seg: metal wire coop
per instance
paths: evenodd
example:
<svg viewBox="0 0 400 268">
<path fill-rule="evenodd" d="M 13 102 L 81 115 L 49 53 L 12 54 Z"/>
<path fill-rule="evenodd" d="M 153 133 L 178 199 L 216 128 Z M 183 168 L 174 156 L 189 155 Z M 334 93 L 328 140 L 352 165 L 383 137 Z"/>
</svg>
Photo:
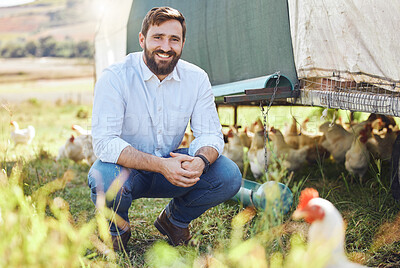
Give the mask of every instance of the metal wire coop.
<svg viewBox="0 0 400 268">
<path fill-rule="evenodd" d="M 357 82 L 340 78 L 335 76 L 327 77 L 309 78 L 301 79 L 299 103 L 304 105 L 319 106 L 355 111 L 383 114 L 395 116 L 400 116 L 400 83 L 396 82 L 386 81 L 382 79 L 374 79 L 373 83 L 367 82 Z"/>
</svg>

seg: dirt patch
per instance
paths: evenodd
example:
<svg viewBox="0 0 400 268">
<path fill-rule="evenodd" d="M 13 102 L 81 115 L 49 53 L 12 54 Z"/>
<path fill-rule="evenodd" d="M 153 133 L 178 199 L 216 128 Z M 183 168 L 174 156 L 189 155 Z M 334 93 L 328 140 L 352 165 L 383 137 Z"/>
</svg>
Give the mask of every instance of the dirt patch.
<svg viewBox="0 0 400 268">
<path fill-rule="evenodd" d="M 0 32 L 21 32 L 19 33 L 28 32 L 32 32 L 40 30 L 40 26 L 49 21 L 48 17 L 44 15 L 33 15 L 29 16 L 27 15 L 25 16 L 21 16 L 5 18 L 0 18 Z M 26 22 L 29 21 L 29 23 Z"/>
</svg>

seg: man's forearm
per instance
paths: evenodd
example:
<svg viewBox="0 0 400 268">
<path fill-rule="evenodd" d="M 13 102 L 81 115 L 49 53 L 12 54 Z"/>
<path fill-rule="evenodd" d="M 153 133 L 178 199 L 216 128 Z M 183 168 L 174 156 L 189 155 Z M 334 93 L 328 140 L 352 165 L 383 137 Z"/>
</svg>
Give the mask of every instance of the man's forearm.
<svg viewBox="0 0 400 268">
<path fill-rule="evenodd" d="M 163 162 L 163 158 L 142 152 L 138 150 L 131 146 L 127 146 L 127 147 L 123 149 L 118 159 L 117 164 L 125 167 L 130 168 L 155 172 L 161 172 L 162 162 Z"/>
<path fill-rule="evenodd" d="M 215 162 L 219 155 L 217 150 L 212 147 L 208 146 L 204 146 L 204 147 L 199 148 L 195 154 L 195 155 L 200 154 L 201 154 L 207 158 L 211 165 L 214 161 Z"/>
</svg>

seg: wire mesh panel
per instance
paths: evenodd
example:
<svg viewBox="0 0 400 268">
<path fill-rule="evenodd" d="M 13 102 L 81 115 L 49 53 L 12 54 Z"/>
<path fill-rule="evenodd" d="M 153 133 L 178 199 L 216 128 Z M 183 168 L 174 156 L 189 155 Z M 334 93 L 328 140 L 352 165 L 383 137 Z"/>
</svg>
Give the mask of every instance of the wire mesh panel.
<svg viewBox="0 0 400 268">
<path fill-rule="evenodd" d="M 331 108 L 336 108 L 353 111 L 376 113 L 396 116 L 400 116 L 400 87 L 399 83 L 384 82 L 382 81 L 373 84 L 365 82 L 358 82 L 339 79 L 336 77 L 325 77 L 321 78 L 307 78 L 301 80 L 301 97 L 297 102 L 304 105 L 321 106 Z"/>
</svg>

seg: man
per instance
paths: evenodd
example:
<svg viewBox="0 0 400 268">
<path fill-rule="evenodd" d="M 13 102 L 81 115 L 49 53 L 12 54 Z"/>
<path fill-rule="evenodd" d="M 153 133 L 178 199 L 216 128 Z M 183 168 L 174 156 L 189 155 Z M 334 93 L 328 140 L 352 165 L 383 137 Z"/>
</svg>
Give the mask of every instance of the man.
<svg viewBox="0 0 400 268">
<path fill-rule="evenodd" d="M 236 194 L 241 184 L 241 174 L 237 166 L 229 159 L 221 155 L 224 144 L 220 124 L 207 74 L 199 68 L 180 59 L 185 40 L 186 25 L 183 15 L 178 11 L 169 7 L 152 8 L 143 20 L 139 41 L 144 52 L 130 53 L 122 63 L 115 64 L 106 69 L 96 83 L 93 108 L 92 131 L 94 151 L 98 159 L 90 169 L 88 177 L 92 200 L 99 207 L 105 193 L 115 193 L 112 198 L 105 201 L 107 206 L 116 211 L 117 217 L 110 226 L 114 249 L 119 250 L 126 246 L 131 234 L 129 223 L 128 212 L 133 200 L 143 197 L 173 198 L 153 223 L 162 234 L 167 235 L 173 246 L 187 244 L 191 237 L 188 226 L 191 221 L 198 217 L 208 209 L 229 199 Z M 183 138 L 189 120 L 195 138 L 189 148 L 177 149 Z"/>
</svg>

